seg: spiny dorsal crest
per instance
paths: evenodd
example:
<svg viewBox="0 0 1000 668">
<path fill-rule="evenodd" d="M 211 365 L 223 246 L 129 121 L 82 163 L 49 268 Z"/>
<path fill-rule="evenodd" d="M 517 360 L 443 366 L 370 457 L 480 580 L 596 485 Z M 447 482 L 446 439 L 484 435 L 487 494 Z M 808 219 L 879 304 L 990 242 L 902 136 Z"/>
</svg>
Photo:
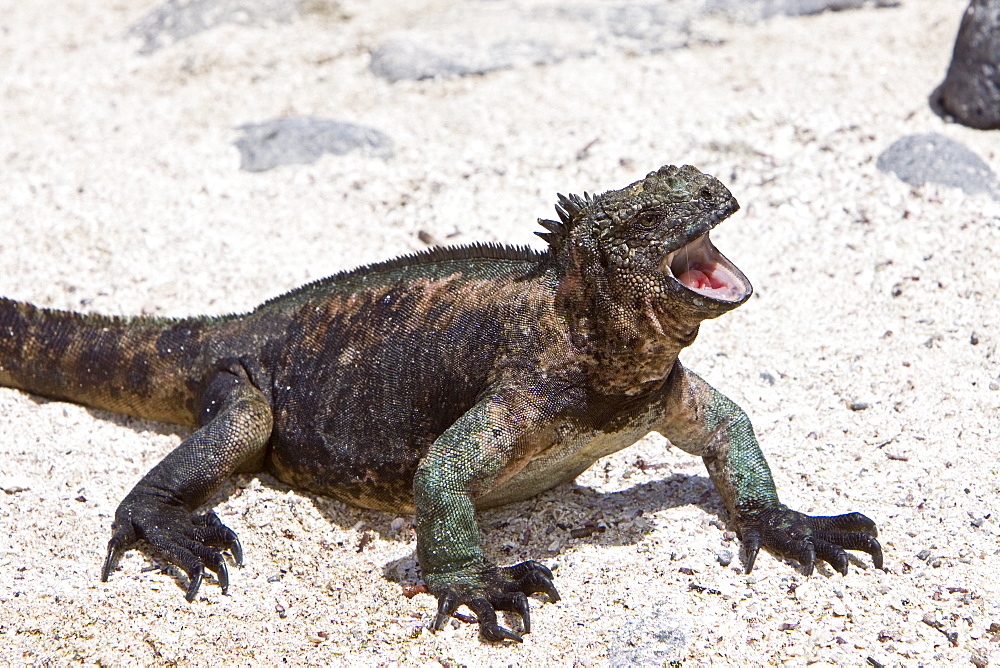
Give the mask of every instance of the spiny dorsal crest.
<svg viewBox="0 0 1000 668">
<path fill-rule="evenodd" d="M 546 241 L 556 251 L 562 248 L 568 238 L 570 233 L 587 215 L 586 209 L 595 199 L 592 195 L 585 191 L 582 197 L 574 194 L 567 195 L 557 194 L 558 200 L 555 209 L 560 221 L 538 218 L 538 223 L 544 227 L 549 232 L 536 232 L 535 234 Z"/>
</svg>

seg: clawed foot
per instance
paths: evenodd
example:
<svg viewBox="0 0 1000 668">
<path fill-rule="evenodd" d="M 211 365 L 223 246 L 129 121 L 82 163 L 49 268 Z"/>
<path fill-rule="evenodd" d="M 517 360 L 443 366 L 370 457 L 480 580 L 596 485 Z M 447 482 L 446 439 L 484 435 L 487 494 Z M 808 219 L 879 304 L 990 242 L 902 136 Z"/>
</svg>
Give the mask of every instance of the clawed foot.
<svg viewBox="0 0 1000 668">
<path fill-rule="evenodd" d="M 488 641 L 499 642 L 507 640 L 521 643 L 522 636 L 498 624 L 496 610 L 515 612 L 522 618 L 525 633 L 530 633 L 530 616 L 527 596 L 536 593 L 545 593 L 553 603 L 561 599 L 552 582 L 553 574 L 548 568 L 536 561 L 526 561 L 519 564 L 507 567 L 486 566 L 477 573 L 470 575 L 459 574 L 452 578 L 441 578 L 447 583 L 437 591 L 439 605 L 433 628 L 438 631 L 461 605 L 465 605 L 477 616 L 482 637 Z"/>
<path fill-rule="evenodd" d="M 108 546 L 108 552 L 102 572 L 102 581 L 107 581 L 123 553 L 140 538 L 145 539 L 166 561 L 179 567 L 188 575 L 189 583 L 185 596 L 188 601 L 194 600 L 202 583 L 206 568 L 216 574 L 223 593 L 227 593 L 229 582 L 228 568 L 222 551 L 229 550 L 238 566 L 243 564 L 243 550 L 236 534 L 222 523 L 213 511 L 200 515 L 192 515 L 184 508 L 146 500 L 129 502 L 127 497 L 116 513 L 115 530 Z"/>
<path fill-rule="evenodd" d="M 842 574 L 846 574 L 849 560 L 845 550 L 857 550 L 871 554 L 875 568 L 883 569 L 883 555 L 881 546 L 877 540 L 877 528 L 874 522 L 861 513 L 851 513 L 834 516 L 808 516 L 779 504 L 771 507 L 741 510 L 737 522 L 745 553 L 747 574 L 751 571 L 760 548 L 764 547 L 783 557 L 800 562 L 806 576 L 811 574 L 817 559 L 825 561 Z"/>
</svg>

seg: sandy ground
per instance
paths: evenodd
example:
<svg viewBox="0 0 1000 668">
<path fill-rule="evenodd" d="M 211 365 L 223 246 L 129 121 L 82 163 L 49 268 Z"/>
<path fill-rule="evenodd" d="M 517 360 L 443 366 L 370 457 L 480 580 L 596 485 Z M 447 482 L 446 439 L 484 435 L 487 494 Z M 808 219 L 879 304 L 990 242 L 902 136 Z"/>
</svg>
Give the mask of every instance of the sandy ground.
<svg viewBox="0 0 1000 668">
<path fill-rule="evenodd" d="M 755 299 L 710 324 L 682 359 L 750 413 L 786 504 L 818 515 L 860 510 L 879 522 L 888 570 L 879 573 L 862 554 L 845 578 L 823 566 L 811 578 L 765 553 L 750 577 L 740 571 L 737 550 L 701 463 L 654 436 L 597 464 L 574 484 L 481 516 L 489 552 L 503 563 L 533 557 L 556 567 L 561 603 L 532 602 L 533 631 L 519 647 L 486 646 L 464 622 L 432 634 L 433 598 L 401 596 L 415 552 L 409 518 L 363 511 L 289 489 L 268 476 L 239 476 L 214 498 L 215 509 L 242 538 L 248 564 L 234 570 L 228 597 L 212 582 L 188 605 L 179 578 L 147 553 L 131 550 L 107 584 L 98 578 L 115 507 L 140 476 L 179 442 L 185 431 L 0 389 L 0 625 L 0 663 L 135 665 L 397 664 L 402 665 L 808 664 L 979 665 L 1000 663 L 1000 307 L 1000 205 L 944 186 L 913 187 L 875 169 L 876 156 L 902 135 L 936 131 L 963 143 L 1000 171 L 1000 136 L 944 123 L 925 102 L 944 75 L 965 0 L 905 0 L 897 9 L 868 9 L 752 24 L 704 21 L 708 42 L 658 54 L 618 53 L 451 80 L 387 83 L 368 71 L 368 54 L 381 37 L 450 2 L 353 2 L 285 24 L 219 27 L 145 56 L 123 34 L 154 6 L 146 0 L 2 2 L 0 39 L 0 294 L 47 306 L 112 313 L 194 314 L 245 310 L 275 294 L 339 270 L 425 247 L 417 233 L 454 244 L 477 240 L 539 245 L 534 218 L 551 216 L 555 193 L 617 189 L 664 163 L 691 163 L 727 182 L 744 208 L 713 235 L 716 243 L 754 281 Z M 370 125 L 391 135 L 396 155 L 387 161 L 354 153 L 257 173 L 240 172 L 236 127 L 296 113 Z M 591 519 L 608 530 L 575 540 L 568 531 Z"/>
</svg>

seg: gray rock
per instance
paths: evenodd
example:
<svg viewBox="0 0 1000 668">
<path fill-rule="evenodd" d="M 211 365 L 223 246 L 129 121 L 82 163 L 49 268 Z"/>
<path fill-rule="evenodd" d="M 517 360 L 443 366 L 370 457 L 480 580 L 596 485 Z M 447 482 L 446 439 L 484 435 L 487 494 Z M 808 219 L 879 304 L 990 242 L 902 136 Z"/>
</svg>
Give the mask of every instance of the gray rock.
<svg viewBox="0 0 1000 668">
<path fill-rule="evenodd" d="M 522 65 L 551 65 L 570 58 L 591 57 L 608 50 L 632 53 L 654 53 L 685 46 L 689 39 L 689 17 L 696 0 L 677 0 L 667 3 L 631 3 L 612 6 L 593 4 L 540 6 L 527 11 L 519 4 L 501 0 L 492 2 L 464 2 L 428 17 L 412 29 L 386 37 L 373 51 L 370 68 L 375 75 L 391 81 L 483 74 Z"/>
<path fill-rule="evenodd" d="M 373 50 L 370 69 L 378 76 L 391 81 L 410 80 L 483 74 L 520 65 L 549 65 L 571 58 L 591 57 L 610 52 L 646 55 L 685 47 L 693 40 L 691 21 L 708 13 L 720 14 L 742 20 L 759 20 L 780 14 L 799 15 L 861 7 L 867 4 L 881 7 L 898 5 L 897 0 L 662 0 L 658 2 L 625 2 L 615 5 L 587 0 L 572 3 L 543 5 L 527 9 L 524 4 L 510 0 L 466 0 L 439 12 L 421 17 L 411 29 L 385 37 Z"/>
<path fill-rule="evenodd" d="M 265 25 L 269 23 L 289 23 L 304 13 L 321 13 L 326 14 L 336 11 L 337 2 L 333 0 L 167 0 L 144 17 L 126 33 L 126 37 L 138 37 L 144 41 L 139 53 L 146 55 L 206 30 L 225 24 L 250 25 Z"/>
<path fill-rule="evenodd" d="M 1000 129 L 1000 0 L 972 0 L 962 20 L 956 41 L 951 62 L 944 82 L 932 95 L 931 104 L 937 112 L 950 115 L 959 123 L 978 129 Z"/>
<path fill-rule="evenodd" d="M 309 117 L 284 117 L 258 124 L 249 124 L 238 127 L 246 134 L 235 142 L 241 154 L 241 169 L 252 172 L 265 171 L 284 164 L 305 164 L 315 162 L 325 153 L 340 155 L 357 150 L 376 158 L 387 159 L 393 155 L 393 142 L 387 135 L 375 129 L 359 125 Z"/>
<path fill-rule="evenodd" d="M 623 668 L 637 666 L 664 666 L 681 659 L 681 650 L 686 643 L 686 633 L 680 621 L 660 608 L 656 608 L 649 614 L 634 620 L 621 629 L 609 647 L 610 665 L 615 668 Z"/>
<path fill-rule="evenodd" d="M 959 188 L 970 194 L 988 193 L 997 198 L 1000 193 L 995 174 L 981 158 L 963 145 L 942 135 L 933 133 L 903 137 L 892 144 L 877 159 L 877 169 L 887 173 L 893 173 L 906 183 L 916 186 L 931 182 Z"/>
<path fill-rule="evenodd" d="M 705 7 L 706 11 L 721 12 L 733 17 L 745 20 L 756 20 L 765 19 L 780 15 L 791 16 L 800 16 L 816 14 L 826 11 L 838 11 L 861 8 L 867 5 L 878 7 L 894 7 L 899 5 L 899 0 L 706 0 Z"/>
<path fill-rule="evenodd" d="M 649 4 L 628 4 L 609 8 L 604 12 L 595 17 L 598 22 L 598 35 L 605 34 L 604 40 L 611 42 L 615 50 L 633 53 L 657 53 L 686 46 L 689 39 L 689 19 L 677 10 L 684 8 L 684 3 L 667 3 L 662 2 Z"/>
<path fill-rule="evenodd" d="M 531 40 L 513 40 L 490 44 L 483 44 L 474 39 L 450 39 L 416 34 L 403 37 L 392 38 L 379 45 L 372 53 L 370 69 L 375 75 L 394 82 L 401 80 L 419 80 L 439 77 L 476 75 L 513 67 L 519 64 L 538 65 L 554 64 L 566 58 L 568 54 L 548 44 Z"/>
</svg>

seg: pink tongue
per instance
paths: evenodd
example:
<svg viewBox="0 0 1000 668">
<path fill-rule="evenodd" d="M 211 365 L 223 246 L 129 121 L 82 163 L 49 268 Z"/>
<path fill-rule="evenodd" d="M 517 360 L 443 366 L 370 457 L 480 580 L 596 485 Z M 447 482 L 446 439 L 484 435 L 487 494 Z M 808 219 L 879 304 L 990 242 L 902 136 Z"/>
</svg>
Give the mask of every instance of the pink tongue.
<svg viewBox="0 0 1000 668">
<path fill-rule="evenodd" d="M 708 289 L 716 289 L 729 287 L 728 283 L 724 280 L 724 277 L 713 271 L 712 266 L 698 265 L 692 265 L 689 269 L 679 276 L 678 280 L 687 287 L 696 291 L 702 291 Z"/>
</svg>

